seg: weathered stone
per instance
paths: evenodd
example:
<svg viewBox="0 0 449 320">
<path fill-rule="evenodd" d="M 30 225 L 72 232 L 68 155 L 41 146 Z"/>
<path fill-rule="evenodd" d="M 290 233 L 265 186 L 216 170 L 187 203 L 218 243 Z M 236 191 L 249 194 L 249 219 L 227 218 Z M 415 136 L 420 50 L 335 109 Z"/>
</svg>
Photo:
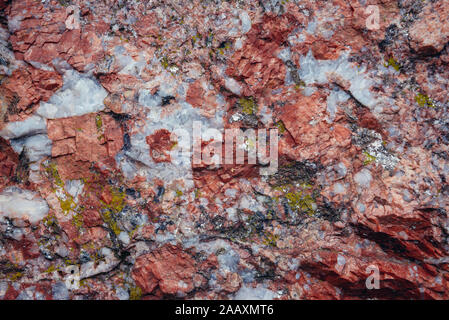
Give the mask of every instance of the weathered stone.
<svg viewBox="0 0 449 320">
<path fill-rule="evenodd" d="M 112 1 L 0 0 L 0 299 L 434 299 L 449 299 L 448 235 L 449 125 L 447 106 L 449 100 L 448 1 L 377 0 L 363 1 L 207 1 Z M 210 152 L 213 139 L 225 136 L 223 129 L 241 129 L 247 135 L 237 147 L 252 151 L 264 141 L 251 136 L 251 130 L 268 130 L 267 143 L 278 129 L 277 172 L 263 177 L 260 171 L 270 164 L 260 156 L 254 164 L 245 153 L 243 162 L 209 164 L 205 156 L 196 164 L 191 150 L 176 153 L 198 139 L 193 130 L 203 133 L 198 149 Z M 66 268 L 80 266 L 80 288 L 68 288 Z M 379 289 L 369 287 L 367 280 L 379 271 Z M 184 129 L 191 137 L 171 140 L 177 129 Z M 223 147 L 222 158 L 238 154 Z"/>
<path fill-rule="evenodd" d="M 179 292 L 186 293 L 193 290 L 193 277 L 196 271 L 195 266 L 195 262 L 190 255 L 186 253 L 180 248 L 169 245 L 151 253 L 139 257 L 136 262 L 133 272 L 133 277 L 136 282 L 142 289 L 146 293 L 150 293 L 158 286 L 163 293 L 175 295 Z"/>
<path fill-rule="evenodd" d="M 424 7 L 423 11 L 420 14 L 417 21 L 413 24 L 410 30 L 411 46 L 413 49 L 419 53 L 428 54 L 435 54 L 441 52 L 442 50 L 449 41 L 449 27 L 446 21 L 449 16 L 449 4 L 443 1 L 443 2 L 430 3 Z"/>
</svg>

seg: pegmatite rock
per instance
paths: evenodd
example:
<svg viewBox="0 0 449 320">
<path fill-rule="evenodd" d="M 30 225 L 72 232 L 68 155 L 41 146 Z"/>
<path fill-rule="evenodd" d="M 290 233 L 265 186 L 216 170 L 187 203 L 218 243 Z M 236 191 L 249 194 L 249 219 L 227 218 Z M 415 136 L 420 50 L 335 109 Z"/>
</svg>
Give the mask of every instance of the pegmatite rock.
<svg viewBox="0 0 449 320">
<path fill-rule="evenodd" d="M 0 2 L 0 299 L 447 299 L 449 295 L 449 219 L 449 152 L 448 83 L 448 1 L 208 1 L 146 1 L 26 0 Z M 276 157 L 276 169 L 268 175 L 260 174 L 271 162 L 261 154 L 252 161 L 251 152 L 277 134 L 277 144 L 266 151 Z M 228 151 L 219 143 L 230 129 L 239 129 L 246 136 L 232 144 L 237 150 Z M 256 131 L 267 130 L 268 137 L 255 136 Z M 234 159 L 243 150 L 243 163 Z"/>
</svg>

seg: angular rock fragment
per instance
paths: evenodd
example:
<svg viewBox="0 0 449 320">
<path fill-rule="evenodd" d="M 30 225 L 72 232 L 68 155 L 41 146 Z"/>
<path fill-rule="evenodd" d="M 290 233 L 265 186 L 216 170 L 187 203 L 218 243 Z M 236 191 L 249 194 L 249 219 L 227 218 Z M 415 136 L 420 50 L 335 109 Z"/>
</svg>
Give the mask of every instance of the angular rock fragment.
<svg viewBox="0 0 449 320">
<path fill-rule="evenodd" d="M 449 16 L 449 5 L 443 1 L 444 2 L 430 3 L 425 6 L 423 10 L 420 14 L 417 21 L 413 23 L 409 31 L 411 42 L 411 47 L 420 54 L 435 54 L 441 52 L 442 50 L 449 41 L 449 27 L 446 21 Z"/>
</svg>

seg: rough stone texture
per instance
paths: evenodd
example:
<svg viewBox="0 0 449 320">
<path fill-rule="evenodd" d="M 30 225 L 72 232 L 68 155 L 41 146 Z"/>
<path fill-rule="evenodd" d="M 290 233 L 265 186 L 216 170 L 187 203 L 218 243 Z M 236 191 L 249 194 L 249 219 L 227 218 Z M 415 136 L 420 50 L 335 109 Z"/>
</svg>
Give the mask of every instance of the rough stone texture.
<svg viewBox="0 0 449 320">
<path fill-rule="evenodd" d="M 419 20 L 413 24 L 410 30 L 411 45 L 413 49 L 422 53 L 433 54 L 441 52 L 449 41 L 449 27 L 446 21 L 449 16 L 449 7 L 441 1 L 434 5 L 428 4 L 419 15 Z"/>
<path fill-rule="evenodd" d="M 449 117 L 448 109 L 449 71 L 449 3 L 445 1 L 377 0 L 287 1 L 167 1 L 0 0 L 0 217 L 0 299 L 245 299 L 449 299 Z M 177 129 L 196 130 L 200 122 L 203 132 L 208 128 L 279 129 L 278 172 L 265 177 L 258 174 L 265 163 L 211 165 L 203 161 L 194 164 L 191 154 L 175 153 L 186 142 L 169 138 Z M 377 28 L 367 28 L 368 5 L 377 6 L 380 16 Z M 368 289 L 366 282 L 373 268 L 379 271 L 379 288 Z M 209 151 L 213 141 L 209 136 L 198 147 Z M 248 149 L 256 142 L 246 139 Z M 33 208 L 46 208 L 33 215 Z"/>
<path fill-rule="evenodd" d="M 183 248 L 178 248 L 171 245 L 163 247 L 148 254 L 141 255 L 136 261 L 133 270 L 133 277 L 137 284 L 142 288 L 145 293 L 152 293 L 157 286 L 162 294 L 174 295 L 185 294 L 191 291 L 196 287 L 200 287 L 205 284 L 206 279 L 201 274 L 200 266 L 196 262 L 191 256 L 183 251 Z"/>
</svg>

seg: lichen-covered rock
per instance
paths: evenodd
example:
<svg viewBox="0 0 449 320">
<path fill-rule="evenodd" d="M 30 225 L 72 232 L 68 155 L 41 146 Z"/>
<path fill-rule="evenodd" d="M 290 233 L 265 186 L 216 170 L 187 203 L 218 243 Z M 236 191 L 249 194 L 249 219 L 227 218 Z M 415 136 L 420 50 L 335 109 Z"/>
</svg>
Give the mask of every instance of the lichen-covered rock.
<svg viewBox="0 0 449 320">
<path fill-rule="evenodd" d="M 448 1 L 343 1 L 279 0 L 261 1 L 146 1 L 27 0 L 0 2 L 0 299 L 449 299 L 449 187 L 449 96 Z M 229 132 L 241 132 L 242 136 L 231 143 L 232 150 L 220 144 Z M 272 144 L 253 158 L 254 152 L 272 140 Z M 267 175 L 263 174 L 271 164 L 277 169 Z"/>
</svg>

